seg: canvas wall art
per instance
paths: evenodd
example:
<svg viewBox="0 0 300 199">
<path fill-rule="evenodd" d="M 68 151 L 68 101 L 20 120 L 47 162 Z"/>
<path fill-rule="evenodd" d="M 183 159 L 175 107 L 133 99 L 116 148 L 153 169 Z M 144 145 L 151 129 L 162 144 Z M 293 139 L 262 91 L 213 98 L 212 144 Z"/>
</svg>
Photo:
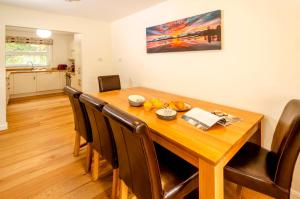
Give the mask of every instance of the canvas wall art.
<svg viewBox="0 0 300 199">
<path fill-rule="evenodd" d="M 221 49 L 221 10 L 218 10 L 210 12 L 183 19 L 178 20 L 160 25 L 146 28 L 147 46 L 147 53 L 173 52 L 184 51 L 214 50 L 218 50 Z"/>
</svg>

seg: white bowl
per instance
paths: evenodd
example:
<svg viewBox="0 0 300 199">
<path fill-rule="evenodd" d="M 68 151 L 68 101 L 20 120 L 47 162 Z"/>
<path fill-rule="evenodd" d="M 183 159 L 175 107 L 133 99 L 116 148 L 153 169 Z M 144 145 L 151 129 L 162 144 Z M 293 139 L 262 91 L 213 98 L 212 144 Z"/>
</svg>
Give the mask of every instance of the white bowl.
<svg viewBox="0 0 300 199">
<path fill-rule="evenodd" d="M 143 96 L 139 95 L 130 95 L 129 97 L 128 95 L 128 100 L 130 105 L 132 106 L 139 107 L 137 106 L 142 106 L 145 101 L 145 98 Z"/>
<path fill-rule="evenodd" d="M 174 110 L 166 108 L 162 108 L 164 109 L 160 109 L 156 111 L 156 114 L 158 118 L 165 120 L 172 120 L 176 118 L 177 112 Z"/>
</svg>

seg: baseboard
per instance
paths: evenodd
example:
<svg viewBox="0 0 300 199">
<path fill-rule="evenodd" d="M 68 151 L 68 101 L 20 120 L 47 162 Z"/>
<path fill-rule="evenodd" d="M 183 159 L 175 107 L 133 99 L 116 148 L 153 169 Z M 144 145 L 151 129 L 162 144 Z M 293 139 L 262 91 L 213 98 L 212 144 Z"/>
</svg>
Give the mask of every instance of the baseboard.
<svg viewBox="0 0 300 199">
<path fill-rule="evenodd" d="M 25 97 L 36 96 L 50 94 L 58 93 L 62 93 L 64 91 L 61 89 L 57 89 L 57 90 L 41 91 L 40 92 L 28 93 L 20 94 L 10 95 L 10 99 L 20 98 Z"/>
<path fill-rule="evenodd" d="M 2 124 L 0 124 L 0 131 L 6 130 L 8 127 L 7 121 L 6 123 Z"/>
<path fill-rule="evenodd" d="M 291 189 L 291 199 L 300 199 L 300 192 L 293 189 Z"/>
</svg>

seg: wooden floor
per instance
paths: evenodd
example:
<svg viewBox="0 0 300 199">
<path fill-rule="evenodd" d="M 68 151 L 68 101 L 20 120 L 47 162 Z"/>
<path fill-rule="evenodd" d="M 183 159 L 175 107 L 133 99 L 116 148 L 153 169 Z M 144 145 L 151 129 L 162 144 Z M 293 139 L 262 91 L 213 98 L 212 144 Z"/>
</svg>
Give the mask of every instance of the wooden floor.
<svg viewBox="0 0 300 199">
<path fill-rule="evenodd" d="M 107 175 L 96 182 L 91 181 L 91 175 L 84 172 L 84 165 L 85 149 L 81 149 L 79 157 L 74 158 L 72 154 L 75 135 L 72 111 L 67 97 L 62 94 L 57 95 L 49 95 L 46 97 L 32 98 L 15 101 L 9 104 L 7 113 L 9 129 L 0 133 L 0 198 L 7 199 L 22 198 L 56 198 L 107 199 L 110 197 L 111 187 L 111 175 Z M 243 198 L 248 199 L 267 199 L 269 198 L 247 189 L 243 189 Z M 226 182 L 225 191 L 227 199 L 234 198 L 234 185 Z"/>
</svg>

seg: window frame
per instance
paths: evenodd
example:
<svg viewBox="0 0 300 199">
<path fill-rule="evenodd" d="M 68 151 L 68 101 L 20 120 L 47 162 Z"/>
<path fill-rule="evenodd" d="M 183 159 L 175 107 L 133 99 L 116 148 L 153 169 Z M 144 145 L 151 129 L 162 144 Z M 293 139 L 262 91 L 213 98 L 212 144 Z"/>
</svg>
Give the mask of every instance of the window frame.
<svg viewBox="0 0 300 199">
<path fill-rule="evenodd" d="M 53 48 L 52 45 L 45 45 L 47 46 L 47 52 L 39 52 L 21 51 L 7 51 L 6 46 L 5 49 L 5 67 L 10 68 L 17 67 L 50 67 L 52 63 L 52 52 Z M 38 65 L 33 63 L 33 65 L 32 66 L 29 64 L 28 63 L 24 64 L 7 64 L 6 61 L 6 57 L 9 56 L 21 56 L 19 55 L 29 56 L 36 55 L 47 56 L 48 60 L 46 65 Z M 46 44 L 33 44 L 36 45 L 44 45 Z M 5 47 L 7 43 L 6 41 L 5 45 Z M 26 45 L 26 43 L 23 44 Z M 24 43 L 19 43 L 22 44 Z M 28 44 L 30 44 L 29 42 Z"/>
</svg>

